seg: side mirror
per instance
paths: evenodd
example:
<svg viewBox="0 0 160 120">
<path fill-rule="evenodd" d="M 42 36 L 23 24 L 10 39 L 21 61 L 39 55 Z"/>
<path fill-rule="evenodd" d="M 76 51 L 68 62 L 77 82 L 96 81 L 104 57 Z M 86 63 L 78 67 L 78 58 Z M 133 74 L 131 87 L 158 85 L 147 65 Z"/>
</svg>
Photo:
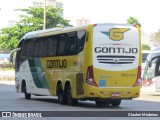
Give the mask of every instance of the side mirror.
<svg viewBox="0 0 160 120">
<path fill-rule="evenodd" d="M 148 67 L 151 68 L 152 66 L 152 62 L 150 61 L 148 61 Z"/>
<path fill-rule="evenodd" d="M 10 53 L 10 57 L 9 61 L 12 63 L 14 63 L 15 60 L 14 53 L 20 50 L 22 48 L 15 48 L 17 49 L 13 49 Z"/>
</svg>

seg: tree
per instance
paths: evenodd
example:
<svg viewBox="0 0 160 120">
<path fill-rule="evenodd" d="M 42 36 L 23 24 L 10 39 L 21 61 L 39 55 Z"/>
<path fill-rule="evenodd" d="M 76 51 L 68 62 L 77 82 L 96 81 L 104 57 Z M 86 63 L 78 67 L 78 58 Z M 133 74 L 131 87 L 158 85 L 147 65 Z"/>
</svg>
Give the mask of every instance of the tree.
<svg viewBox="0 0 160 120">
<path fill-rule="evenodd" d="M 2 28 L 1 30 L 0 41 L 0 50 L 10 50 L 15 48 L 16 47 L 21 36 L 18 34 L 20 34 L 20 30 L 17 26 L 13 26 L 13 27 Z"/>
<path fill-rule="evenodd" d="M 41 30 L 43 29 L 43 16 L 44 12 L 43 8 L 37 8 L 31 7 L 24 9 L 19 9 L 15 11 L 21 11 L 25 14 L 20 15 L 20 21 L 17 22 L 15 26 L 11 27 L 4 28 L 0 30 L 0 49 L 7 49 L 11 50 L 15 48 L 17 45 L 19 41 L 22 37 L 24 35 L 28 32 L 32 31 Z M 59 12 L 60 14 L 61 9 L 57 8 L 52 8 L 54 7 L 47 6 L 46 9 L 46 28 L 53 28 L 59 26 L 72 26 L 69 24 L 69 20 L 64 19 L 60 16 Z"/>
<path fill-rule="evenodd" d="M 150 50 L 150 46 L 146 44 L 142 44 L 142 50 Z"/>
<path fill-rule="evenodd" d="M 35 31 L 36 30 L 41 30 L 43 27 L 43 18 L 44 10 L 45 9 L 41 8 L 30 7 L 26 9 L 21 9 L 19 10 L 27 13 L 27 15 L 20 15 L 21 19 L 19 23 L 20 27 L 22 25 L 29 26 L 33 27 Z M 72 26 L 69 24 L 69 20 L 64 19 L 60 16 L 59 12 L 60 14 L 61 9 L 59 8 L 55 8 L 48 6 L 46 8 L 46 28 L 50 28 L 57 27 L 58 24 L 59 26 L 59 24 L 63 26 Z"/>
<path fill-rule="evenodd" d="M 159 31 L 155 33 L 155 37 L 156 41 L 160 43 L 160 31 Z"/>
<path fill-rule="evenodd" d="M 140 28 L 141 26 L 141 25 L 137 19 L 138 18 L 133 17 L 129 17 L 127 20 L 128 25 L 129 24 L 138 25 Z"/>
</svg>

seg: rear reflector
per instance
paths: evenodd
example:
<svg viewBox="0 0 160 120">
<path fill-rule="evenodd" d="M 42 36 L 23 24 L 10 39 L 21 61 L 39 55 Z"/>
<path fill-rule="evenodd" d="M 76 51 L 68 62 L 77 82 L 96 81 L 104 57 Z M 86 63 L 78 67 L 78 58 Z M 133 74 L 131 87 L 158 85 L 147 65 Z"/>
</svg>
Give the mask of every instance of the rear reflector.
<svg viewBox="0 0 160 120">
<path fill-rule="evenodd" d="M 141 66 L 138 66 L 138 67 L 137 80 L 136 81 L 134 85 L 134 86 L 138 86 L 141 85 Z"/>
</svg>

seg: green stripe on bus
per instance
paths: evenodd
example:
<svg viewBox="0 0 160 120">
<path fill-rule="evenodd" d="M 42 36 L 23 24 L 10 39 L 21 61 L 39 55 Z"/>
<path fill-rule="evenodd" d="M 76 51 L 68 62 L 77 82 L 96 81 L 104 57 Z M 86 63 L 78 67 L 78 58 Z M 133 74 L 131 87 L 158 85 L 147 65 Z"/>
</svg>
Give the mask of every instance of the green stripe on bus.
<svg viewBox="0 0 160 120">
<path fill-rule="evenodd" d="M 38 88 L 43 88 L 43 86 L 39 78 L 38 72 L 39 74 L 38 70 L 39 71 L 38 69 L 40 68 L 36 66 L 35 63 L 34 59 L 31 59 L 27 61 L 29 61 L 30 70 L 32 75 L 33 80 L 35 84 Z"/>
<path fill-rule="evenodd" d="M 34 59 L 35 65 L 38 69 L 36 70 L 38 70 L 37 73 L 40 81 L 44 89 L 45 88 L 49 88 L 46 78 L 46 72 L 43 70 L 41 60 L 39 58 L 35 58 L 37 59 Z"/>
</svg>

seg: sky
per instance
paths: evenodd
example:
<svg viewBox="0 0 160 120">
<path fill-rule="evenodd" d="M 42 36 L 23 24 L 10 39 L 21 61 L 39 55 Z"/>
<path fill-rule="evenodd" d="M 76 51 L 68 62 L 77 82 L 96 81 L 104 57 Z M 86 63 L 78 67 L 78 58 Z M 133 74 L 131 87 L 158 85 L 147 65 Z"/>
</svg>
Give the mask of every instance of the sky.
<svg viewBox="0 0 160 120">
<path fill-rule="evenodd" d="M 77 19 L 85 18 L 90 20 L 90 23 L 126 23 L 128 18 L 132 16 L 138 19 L 142 26 L 142 28 L 141 28 L 144 33 L 149 34 L 155 32 L 159 29 L 160 29 L 160 9 L 159 4 L 160 6 L 160 0 L 56 0 L 63 2 L 64 12 L 64 18 L 70 20 L 72 25 L 76 25 Z M 5 22 L 9 19 L 17 19 L 17 14 L 13 12 L 12 13 L 12 9 L 19 8 L 27 7 L 27 6 L 31 5 L 33 0 L 0 0 L 0 9 L 1 7 L 0 14 L 0 27 L 4 26 L 8 23 Z"/>
</svg>

